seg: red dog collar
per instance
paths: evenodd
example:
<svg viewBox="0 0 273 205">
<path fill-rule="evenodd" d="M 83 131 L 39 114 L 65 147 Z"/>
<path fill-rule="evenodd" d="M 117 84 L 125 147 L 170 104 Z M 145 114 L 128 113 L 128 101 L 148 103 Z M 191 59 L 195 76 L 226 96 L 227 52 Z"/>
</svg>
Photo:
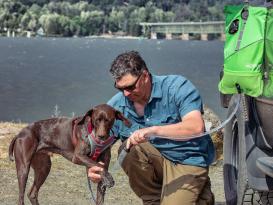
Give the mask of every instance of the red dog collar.
<svg viewBox="0 0 273 205">
<path fill-rule="evenodd" d="M 87 135 L 90 145 L 91 149 L 90 156 L 92 160 L 96 161 L 102 152 L 106 150 L 107 148 L 113 144 L 115 140 L 115 136 L 113 135 L 112 135 L 106 140 L 101 140 L 95 137 L 95 134 L 91 123 L 88 123 L 87 127 L 88 133 L 88 137 Z M 112 129 L 111 132 L 113 133 Z"/>
</svg>

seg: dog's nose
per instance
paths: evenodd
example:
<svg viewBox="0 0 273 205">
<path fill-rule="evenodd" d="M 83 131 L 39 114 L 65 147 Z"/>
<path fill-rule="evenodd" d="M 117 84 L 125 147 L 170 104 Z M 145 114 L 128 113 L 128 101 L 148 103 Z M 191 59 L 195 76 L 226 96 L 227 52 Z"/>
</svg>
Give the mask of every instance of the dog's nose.
<svg viewBox="0 0 273 205">
<path fill-rule="evenodd" d="M 98 135 L 98 138 L 101 139 L 105 139 L 106 137 L 106 135 Z"/>
</svg>

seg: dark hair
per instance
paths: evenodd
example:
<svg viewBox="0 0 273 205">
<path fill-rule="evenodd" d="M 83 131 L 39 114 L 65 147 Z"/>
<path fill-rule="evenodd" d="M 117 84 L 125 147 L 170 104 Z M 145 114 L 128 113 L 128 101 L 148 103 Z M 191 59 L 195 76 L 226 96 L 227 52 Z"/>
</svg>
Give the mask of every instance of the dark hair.
<svg viewBox="0 0 273 205">
<path fill-rule="evenodd" d="M 140 55 L 137 51 L 130 51 L 121 54 L 116 57 L 111 66 L 110 72 L 115 80 L 120 78 L 126 74 L 128 73 L 134 75 L 134 76 L 138 76 L 143 72 L 141 71 L 146 70 L 148 71 L 146 64 Z"/>
</svg>

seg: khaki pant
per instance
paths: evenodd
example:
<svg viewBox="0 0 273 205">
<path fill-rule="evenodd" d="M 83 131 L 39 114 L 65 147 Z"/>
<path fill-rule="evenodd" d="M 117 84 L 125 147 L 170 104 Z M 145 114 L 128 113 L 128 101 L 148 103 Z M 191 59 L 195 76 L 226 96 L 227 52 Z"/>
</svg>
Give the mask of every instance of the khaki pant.
<svg viewBox="0 0 273 205">
<path fill-rule="evenodd" d="M 158 150 L 154 148 L 151 144 L 147 142 L 132 147 L 130 151 L 125 158 L 123 162 L 122 167 L 129 178 L 130 186 L 137 196 L 141 198 L 144 205 L 191 205 L 195 204 L 202 205 L 210 205 L 214 204 L 214 197 L 211 191 L 210 182 L 208 175 L 208 169 L 200 167 L 179 164 L 175 164 L 164 158 L 162 156 Z"/>
</svg>

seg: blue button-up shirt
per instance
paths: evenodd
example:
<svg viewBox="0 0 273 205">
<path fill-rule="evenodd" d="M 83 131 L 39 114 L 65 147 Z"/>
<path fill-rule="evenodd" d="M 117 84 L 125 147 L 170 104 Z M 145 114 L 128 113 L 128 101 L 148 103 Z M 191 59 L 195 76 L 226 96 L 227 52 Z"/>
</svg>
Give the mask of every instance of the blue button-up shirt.
<svg viewBox="0 0 273 205">
<path fill-rule="evenodd" d="M 124 125 L 121 121 L 116 121 L 114 125 L 114 131 L 117 137 L 123 141 L 131 135 L 135 130 L 156 125 L 163 125 L 181 122 L 181 119 L 188 113 L 194 110 L 198 110 L 202 112 L 202 101 L 199 92 L 190 81 L 183 77 L 176 75 L 160 76 L 152 75 L 152 92 L 149 101 L 144 110 L 144 116 L 138 116 L 133 105 L 133 103 L 120 92 L 111 98 L 108 104 L 120 111 L 132 122 L 132 126 L 129 128 Z M 214 147 L 210 135 L 205 135 L 201 137 L 186 141 L 178 141 L 156 137 L 152 137 L 150 141 L 152 145 L 159 150 L 162 155 L 173 162 L 178 163 L 204 167 L 207 167 L 214 160 Z"/>
</svg>

